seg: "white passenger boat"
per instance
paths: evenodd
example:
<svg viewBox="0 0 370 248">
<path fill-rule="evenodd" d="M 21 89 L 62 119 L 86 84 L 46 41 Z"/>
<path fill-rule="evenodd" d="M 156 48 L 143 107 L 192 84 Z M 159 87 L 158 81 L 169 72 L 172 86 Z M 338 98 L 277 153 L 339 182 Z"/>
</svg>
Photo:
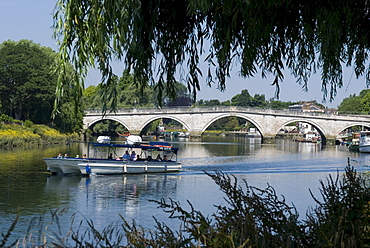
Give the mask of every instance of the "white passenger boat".
<svg viewBox="0 0 370 248">
<path fill-rule="evenodd" d="M 178 149 L 171 146 L 166 142 L 151 142 L 147 144 L 137 144 L 137 141 L 132 144 L 96 143 L 86 142 L 82 142 L 93 148 L 93 154 L 94 155 L 80 158 L 68 157 L 62 157 L 44 158 L 44 160 L 47 165 L 49 171 L 53 174 L 61 174 L 59 173 L 81 175 L 98 174 L 120 174 L 143 173 L 148 173 L 171 172 L 179 171 L 182 167 L 181 163 L 177 162 L 177 155 Z M 135 157 L 131 159 L 125 159 L 121 157 L 126 151 L 130 154 L 134 153 Z M 112 158 L 108 158 L 109 154 L 115 155 Z M 77 143 L 75 142 L 68 142 L 68 144 L 73 143 Z"/>
<path fill-rule="evenodd" d="M 359 150 L 360 152 L 369 153 L 370 151 L 370 131 L 362 131 L 360 132 L 359 145 Z"/>
</svg>

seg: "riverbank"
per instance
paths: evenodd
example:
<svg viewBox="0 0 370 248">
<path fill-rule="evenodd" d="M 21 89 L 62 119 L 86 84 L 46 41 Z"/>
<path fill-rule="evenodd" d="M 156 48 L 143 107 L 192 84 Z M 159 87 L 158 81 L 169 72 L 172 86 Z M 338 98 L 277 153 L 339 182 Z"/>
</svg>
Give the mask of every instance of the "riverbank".
<svg viewBox="0 0 370 248">
<path fill-rule="evenodd" d="M 54 144 L 65 142 L 67 140 L 79 140 L 79 136 L 77 133 L 69 134 L 64 134 L 53 128 L 43 125 L 32 124 L 28 123 L 16 123 L 6 124 L 2 123 L 0 126 L 0 147 L 4 148 L 15 147 L 25 147 L 33 145 Z"/>
</svg>

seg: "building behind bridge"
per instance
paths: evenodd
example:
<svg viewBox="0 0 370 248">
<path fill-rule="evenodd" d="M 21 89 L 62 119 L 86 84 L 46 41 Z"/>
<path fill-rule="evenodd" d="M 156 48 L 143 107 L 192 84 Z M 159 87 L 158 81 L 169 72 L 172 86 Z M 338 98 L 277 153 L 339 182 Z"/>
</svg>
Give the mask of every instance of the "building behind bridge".
<svg viewBox="0 0 370 248">
<path fill-rule="evenodd" d="M 324 113 L 325 111 L 325 110 L 321 108 L 321 107 L 312 102 L 303 102 L 303 103 L 292 105 L 288 107 L 289 111 L 306 112 L 311 112 Z"/>
</svg>

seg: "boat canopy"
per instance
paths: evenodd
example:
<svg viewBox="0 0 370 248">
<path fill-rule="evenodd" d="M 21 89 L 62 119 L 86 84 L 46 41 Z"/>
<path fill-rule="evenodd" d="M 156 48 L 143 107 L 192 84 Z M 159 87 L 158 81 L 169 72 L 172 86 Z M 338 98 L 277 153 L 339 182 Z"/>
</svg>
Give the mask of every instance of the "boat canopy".
<svg viewBox="0 0 370 248">
<path fill-rule="evenodd" d="M 90 143 L 95 147 L 102 147 L 121 148 L 139 148 L 143 150 L 153 150 L 160 151 L 169 150 L 177 154 L 178 148 L 173 147 L 167 142 L 151 142 L 148 144 L 133 145 L 125 144 L 115 144 L 109 143 L 111 144 L 103 143 Z"/>
</svg>

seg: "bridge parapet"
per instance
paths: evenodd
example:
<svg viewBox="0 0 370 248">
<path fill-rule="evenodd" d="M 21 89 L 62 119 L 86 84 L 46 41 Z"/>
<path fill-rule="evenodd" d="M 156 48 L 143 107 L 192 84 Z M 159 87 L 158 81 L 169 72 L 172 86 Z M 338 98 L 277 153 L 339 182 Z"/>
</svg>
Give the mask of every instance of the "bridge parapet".
<svg viewBox="0 0 370 248">
<path fill-rule="evenodd" d="M 298 116 L 314 116 L 331 117 L 336 116 L 353 118 L 360 117 L 370 120 L 370 115 L 358 115 L 349 113 L 349 114 L 334 112 L 323 112 L 325 113 L 317 112 L 307 112 L 295 111 L 284 109 L 279 110 L 266 108 L 252 108 L 237 106 L 225 106 L 203 107 L 177 107 L 155 108 L 132 108 L 120 109 L 115 113 L 109 113 L 109 115 L 135 114 L 139 114 L 172 113 L 197 113 L 220 112 L 236 112 L 245 113 L 268 114 L 274 114 L 283 115 L 287 114 L 291 116 L 293 115 Z M 85 113 L 87 115 L 102 115 L 102 110 L 86 110 Z"/>
</svg>

